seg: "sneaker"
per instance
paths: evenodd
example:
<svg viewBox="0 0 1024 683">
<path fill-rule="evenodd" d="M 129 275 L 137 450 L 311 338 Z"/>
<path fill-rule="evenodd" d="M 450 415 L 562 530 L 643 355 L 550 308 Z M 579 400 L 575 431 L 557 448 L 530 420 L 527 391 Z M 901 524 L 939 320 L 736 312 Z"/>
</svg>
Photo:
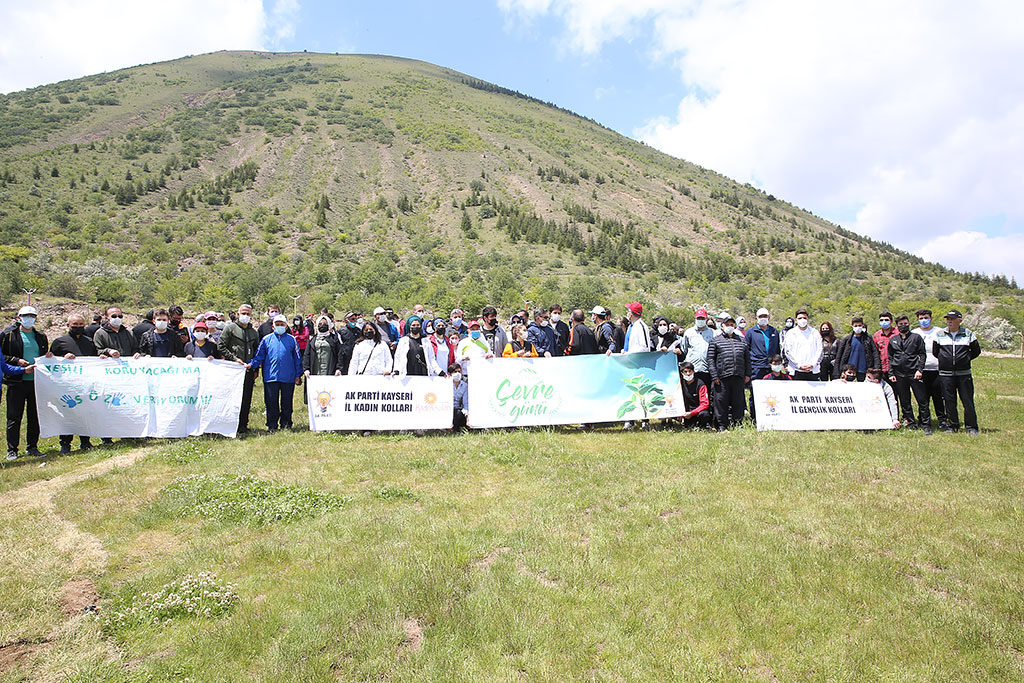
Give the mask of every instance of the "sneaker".
<svg viewBox="0 0 1024 683">
<path fill-rule="evenodd" d="M 33 457 L 46 457 L 36 446 L 27 448 L 26 455 Z"/>
<path fill-rule="evenodd" d="M 645 420 L 641 422 L 640 429 L 645 431 L 650 429 L 650 425 L 649 421 Z"/>
<path fill-rule="evenodd" d="M 623 424 L 622 429 L 624 430 L 628 430 L 632 429 L 633 425 L 633 423 L 629 421 L 628 421 Z"/>
<path fill-rule="evenodd" d="M 945 427 L 942 431 L 947 434 L 951 434 L 955 433 L 955 430 L 949 427 Z"/>
<path fill-rule="evenodd" d="M 966 433 L 970 436 L 976 436 L 980 435 L 978 430 L 973 428 L 969 428 Z"/>
<path fill-rule="evenodd" d="M 17 460 L 18 456 L 17 452 L 13 450 L 9 450 L 7 453 L 6 460 L 8 461 L 12 461 Z"/>
<path fill-rule="evenodd" d="M 113 439 L 111 438 L 102 438 L 100 442 L 104 445 L 109 445 L 113 444 Z"/>
<path fill-rule="evenodd" d="M 924 435 L 931 435 L 933 434 L 933 430 L 931 426 L 925 426 L 924 425 L 923 430 Z"/>
<path fill-rule="evenodd" d="M 67 455 L 71 453 L 71 450 L 70 446 L 61 445 L 59 449 L 59 454 L 62 455 Z"/>
</svg>

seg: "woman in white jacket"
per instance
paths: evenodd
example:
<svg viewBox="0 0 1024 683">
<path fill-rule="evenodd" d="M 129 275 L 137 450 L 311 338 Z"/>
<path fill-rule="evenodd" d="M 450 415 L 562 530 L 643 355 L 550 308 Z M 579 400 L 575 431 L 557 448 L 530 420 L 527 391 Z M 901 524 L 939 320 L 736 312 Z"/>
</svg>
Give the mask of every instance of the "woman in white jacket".
<svg viewBox="0 0 1024 683">
<path fill-rule="evenodd" d="M 400 376 L 411 375 L 430 376 L 438 376 L 444 374 L 438 364 L 431 344 L 425 341 L 422 335 L 422 320 L 417 316 L 410 316 L 406 321 L 404 329 L 407 333 L 398 341 L 394 355 L 393 374 Z"/>
<path fill-rule="evenodd" d="M 367 322 L 363 325 L 361 340 L 355 345 L 349 369 L 349 374 L 356 375 L 386 375 L 392 373 L 393 359 L 388 344 L 382 342 L 379 329 L 371 322 Z"/>
</svg>

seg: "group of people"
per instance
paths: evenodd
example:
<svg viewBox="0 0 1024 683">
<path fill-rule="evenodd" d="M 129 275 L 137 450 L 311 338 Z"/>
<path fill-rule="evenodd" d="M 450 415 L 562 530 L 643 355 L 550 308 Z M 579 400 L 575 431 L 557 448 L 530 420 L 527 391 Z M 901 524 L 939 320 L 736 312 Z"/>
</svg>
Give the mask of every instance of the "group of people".
<svg viewBox="0 0 1024 683">
<path fill-rule="evenodd" d="M 451 377 L 455 401 L 454 428 L 465 429 L 468 416 L 468 383 L 473 361 L 494 358 L 525 358 L 648 352 L 673 353 L 678 361 L 685 411 L 679 420 L 683 427 L 727 429 L 757 415 L 752 392 L 746 397 L 752 379 L 882 383 L 895 427 L 918 427 L 931 434 L 933 407 L 940 429 L 950 432 L 960 429 L 958 401 L 962 404 L 966 431 L 976 435 L 978 427 L 970 362 L 981 353 L 976 335 L 962 325 L 962 314 L 954 309 L 945 314 L 946 328 L 935 327 L 930 309 L 917 310 L 914 330 L 909 316 L 882 312 L 873 335 L 860 315 L 851 319 L 851 332 L 841 337 L 830 321 L 811 326 L 808 311 L 800 309 L 777 330 L 766 307 L 756 311 L 754 326 L 724 311 L 712 318 L 704 307 L 696 310 L 691 324 L 656 315 L 646 323 L 640 302 L 627 304 L 624 317 L 616 318 L 605 306 L 571 310 L 566 320 L 561 305 L 513 312 L 506 328 L 499 323 L 497 308 L 485 305 L 477 318 L 456 307 L 446 316 L 436 315 L 417 304 L 403 320 L 391 308 L 377 307 L 370 317 L 351 311 L 338 320 L 328 311 L 287 319 L 276 305 L 268 306 L 265 319 L 256 322 L 252 305 L 244 304 L 227 316 L 208 310 L 187 327 L 181 306 L 151 310 L 129 331 L 120 306 L 109 306 L 88 325 L 83 314 L 72 314 L 67 321 L 67 333 L 50 342 L 35 326 L 38 311 L 30 305 L 20 308 L 17 319 L 0 334 L 4 381 L 7 391 L 7 459 L 17 459 L 22 421 L 27 415 L 27 454 L 38 456 L 39 424 L 33 381 L 33 362 L 38 356 L 127 358 L 178 357 L 192 360 L 217 358 L 246 366 L 237 433 L 247 434 L 254 382 L 262 370 L 268 431 L 291 428 L 294 388 L 310 375 L 402 375 Z M 70 452 L 73 435 L 60 436 L 60 452 Z M 80 437 L 82 450 L 91 447 L 89 437 Z"/>
</svg>

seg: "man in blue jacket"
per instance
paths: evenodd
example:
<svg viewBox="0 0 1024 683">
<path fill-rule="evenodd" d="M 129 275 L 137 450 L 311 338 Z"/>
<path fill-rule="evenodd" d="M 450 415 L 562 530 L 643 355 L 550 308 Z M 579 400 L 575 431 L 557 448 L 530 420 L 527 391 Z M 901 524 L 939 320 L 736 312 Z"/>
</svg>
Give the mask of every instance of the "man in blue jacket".
<svg viewBox="0 0 1024 683">
<path fill-rule="evenodd" d="M 779 331 L 769 324 L 770 316 L 769 311 L 765 308 L 760 308 L 756 313 L 757 324 L 746 331 L 745 336 L 745 342 L 748 349 L 752 371 L 751 379 L 761 379 L 771 372 L 770 360 L 773 356 L 781 354 Z M 749 409 L 751 418 L 756 420 L 752 383 L 751 386 Z"/>
<path fill-rule="evenodd" d="M 556 346 L 555 333 L 553 329 L 550 325 L 550 316 L 549 312 L 543 309 L 537 309 L 534 314 L 534 322 L 530 324 L 528 328 L 527 339 L 534 347 L 538 355 L 542 357 L 552 357 L 556 351 Z"/>
<path fill-rule="evenodd" d="M 278 314 L 273 320 L 273 333 L 263 337 L 252 360 L 245 367 L 250 370 L 259 368 L 264 365 L 264 391 L 268 431 L 272 433 L 277 431 L 279 424 L 281 429 L 290 429 L 292 425 L 292 405 L 295 386 L 301 386 L 303 370 L 297 343 L 294 337 L 288 333 L 288 322 L 285 316 Z"/>
</svg>

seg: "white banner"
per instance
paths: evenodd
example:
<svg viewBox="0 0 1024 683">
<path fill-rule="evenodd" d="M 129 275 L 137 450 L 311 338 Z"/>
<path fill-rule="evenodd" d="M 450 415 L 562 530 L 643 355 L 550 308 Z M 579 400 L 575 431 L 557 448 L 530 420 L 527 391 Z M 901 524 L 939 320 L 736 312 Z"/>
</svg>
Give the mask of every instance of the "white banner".
<svg viewBox="0 0 1024 683">
<path fill-rule="evenodd" d="M 244 377 L 244 365 L 217 360 L 189 360 L 174 358 L 111 359 L 81 358 L 74 360 L 40 357 L 36 359 L 35 387 L 41 435 L 46 437 L 64 434 L 111 438 L 150 437 L 182 437 L 211 433 L 232 437 L 236 435 Z"/>
<path fill-rule="evenodd" d="M 753 391 L 756 408 L 757 431 L 776 430 L 873 430 L 892 429 L 893 423 L 881 385 L 868 382 L 861 383 L 796 381 L 773 381 L 759 380 L 753 382 Z"/>
<path fill-rule="evenodd" d="M 311 376 L 306 379 L 310 430 L 319 431 L 342 430 L 388 430 L 447 429 L 453 427 L 453 384 L 451 379 L 437 377 L 362 375 L 341 376 Z"/>
</svg>

